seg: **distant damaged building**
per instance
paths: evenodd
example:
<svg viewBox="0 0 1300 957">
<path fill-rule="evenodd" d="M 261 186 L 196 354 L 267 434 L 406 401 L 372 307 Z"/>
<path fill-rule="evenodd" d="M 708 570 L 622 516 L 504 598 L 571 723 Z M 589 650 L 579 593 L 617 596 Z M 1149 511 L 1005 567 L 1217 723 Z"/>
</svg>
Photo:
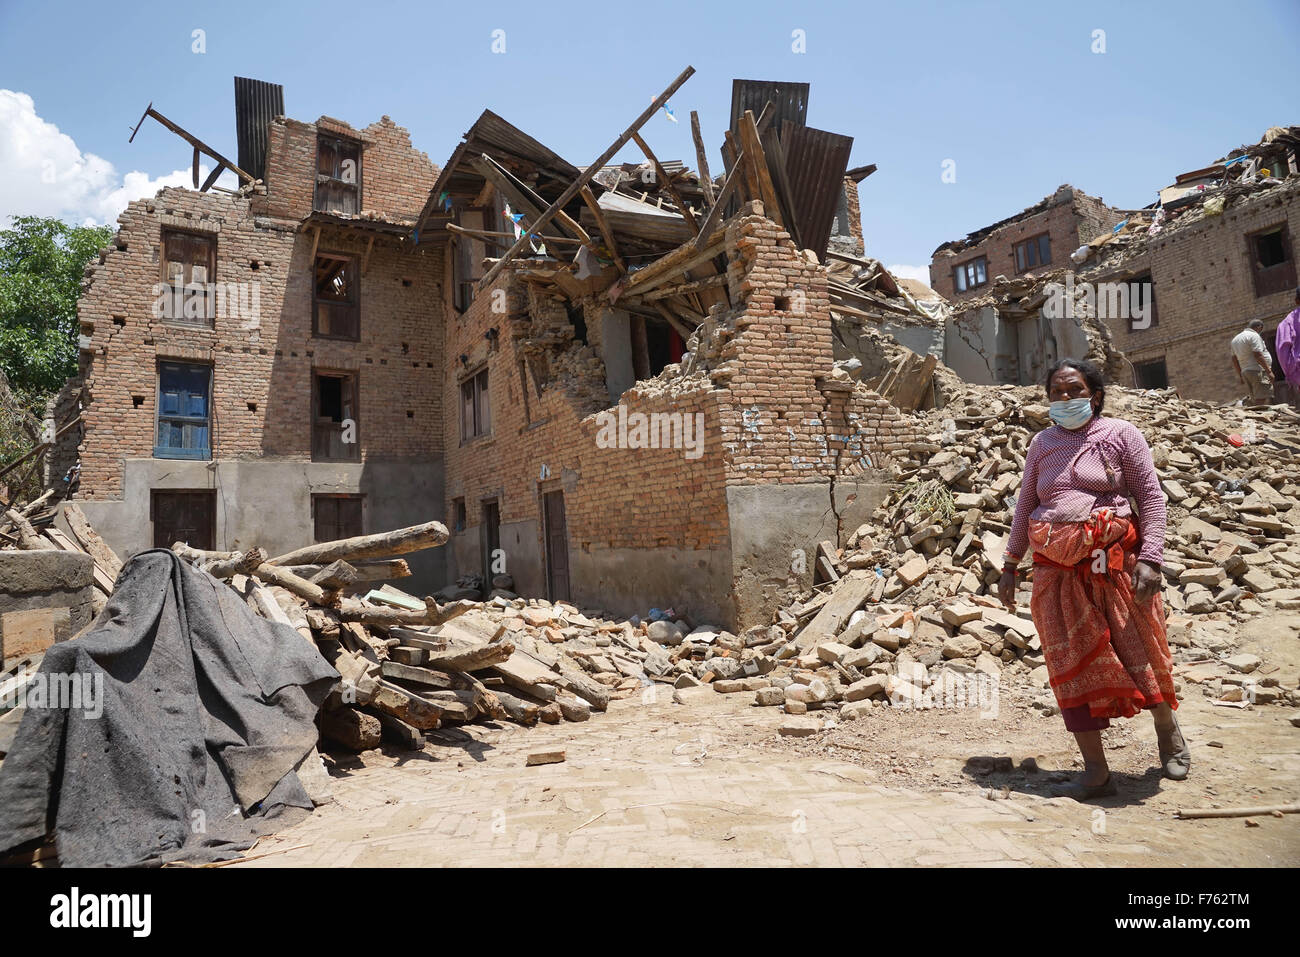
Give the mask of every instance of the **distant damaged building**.
<svg viewBox="0 0 1300 957">
<path fill-rule="evenodd" d="M 862 385 L 864 322 L 935 323 L 862 249 L 857 185 L 874 167 L 849 168 L 851 138 L 807 126 L 808 85 L 736 80 L 720 175 L 709 176 L 702 135 L 696 134 L 698 172 L 656 156 L 640 131 L 689 71 L 594 166 L 578 167 L 487 110 L 440 170 L 387 118 L 360 131 L 325 117 L 311 124 L 286 119 L 278 87 L 237 85 L 240 158 L 235 165 L 170 125 L 242 177 L 237 193 L 173 189 L 130 205 L 81 302 L 82 374 L 68 389 L 85 388 L 80 456 L 82 505 L 105 538 L 122 553 L 181 540 L 220 551 L 262 545 L 270 550 L 441 518 L 453 532 L 450 547 L 420 556 L 408 591 L 458 583 L 485 595 L 495 587 L 628 613 L 659 607 L 736 627 L 766 621 L 769 608 L 814 581 L 819 542 L 843 543 L 880 500 L 886 456 L 916 439 L 899 409 L 928 402 L 921 393 L 893 403 Z M 645 163 L 610 165 L 606 159 L 629 140 L 643 149 Z"/>
<path fill-rule="evenodd" d="M 945 332 L 944 362 L 967 381 L 1027 384 L 1038 381 L 1048 362 L 1063 356 L 1089 356 L 1102 364 L 1115 383 L 1150 388 L 1176 387 L 1187 398 L 1233 402 L 1243 391 L 1232 365 L 1228 343 L 1250 320 L 1261 319 L 1270 351 L 1278 322 L 1293 308 L 1297 277 L 1293 239 L 1300 227 L 1300 169 L 1296 158 L 1300 127 L 1274 127 L 1256 144 L 1239 148 L 1214 163 L 1176 177 L 1151 206 L 1131 211 L 1113 210 L 1091 199 L 1078 209 L 1064 202 L 1065 194 L 1082 196 L 1068 187 L 1017 216 L 938 248 L 931 268 L 932 284 L 956 298 Z M 1278 402 L 1296 402 L 1295 390 L 1278 381 L 1273 399 Z M 1080 245 L 1064 249 L 1053 230 L 1061 227 L 1069 240 L 1075 222 Z"/>
</svg>

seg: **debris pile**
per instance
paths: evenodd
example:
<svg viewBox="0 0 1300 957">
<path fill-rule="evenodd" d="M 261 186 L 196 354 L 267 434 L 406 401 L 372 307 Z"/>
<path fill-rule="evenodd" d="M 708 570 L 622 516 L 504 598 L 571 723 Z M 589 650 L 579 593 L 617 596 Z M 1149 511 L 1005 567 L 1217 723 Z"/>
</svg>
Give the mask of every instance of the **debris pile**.
<svg viewBox="0 0 1300 957">
<path fill-rule="evenodd" d="M 321 735 L 355 751 L 377 747 L 383 737 L 414 750 L 424 747 L 424 733 L 450 723 L 500 719 L 526 725 L 588 720 L 592 711 L 604 711 L 613 696 L 632 693 L 648 683 L 643 665 L 659 649 L 636 641 L 630 626 L 584 615 L 573 605 L 508 597 L 501 590 L 486 604 L 463 599 L 440 604 L 433 597 L 415 598 L 386 582 L 410 575 L 406 561 L 395 556 L 443 544 L 449 533 L 440 522 L 309 546 L 269 560 L 259 547 L 239 553 L 200 551 L 177 542 L 172 550 L 218 578 L 225 579 L 263 617 L 286 624 L 312 643 L 340 674 L 340 680 L 321 709 Z"/>
<path fill-rule="evenodd" d="M 840 550 L 825 541 L 815 558 L 821 581 L 805 599 L 777 612 L 773 626 L 747 631 L 741 645 L 768 640 L 759 650 L 781 662 L 766 674 L 764 689 L 715 683 L 719 691 L 755 690 L 758 705 L 783 705 L 790 714 L 837 707 L 841 718 L 853 718 L 885 703 L 912 704 L 989 679 L 1026 684 L 1034 691 L 1048 689 L 1048 677 L 1038 635 L 1028 613 L 1032 571 L 1020 578 L 1016 614 L 1004 610 L 995 595 L 1029 441 L 1050 423 L 1041 388 L 967 385 L 944 409 L 917 414 L 933 428 L 925 440 L 909 445 L 892 494 Z M 1225 704 L 1300 703 L 1294 676 L 1279 675 L 1254 655 L 1235 653 L 1242 623 L 1270 611 L 1300 608 L 1300 511 L 1293 511 L 1300 492 L 1300 416 L 1285 406 L 1254 409 L 1181 401 L 1174 390 L 1144 391 L 1109 389 L 1105 413 L 1134 422 L 1150 443 L 1169 509 L 1164 577 L 1169 638 L 1181 676 Z M 1057 712 L 1049 691 L 1033 702 L 1046 714 Z M 795 721 L 788 733 L 811 733 L 819 724 Z"/>
</svg>

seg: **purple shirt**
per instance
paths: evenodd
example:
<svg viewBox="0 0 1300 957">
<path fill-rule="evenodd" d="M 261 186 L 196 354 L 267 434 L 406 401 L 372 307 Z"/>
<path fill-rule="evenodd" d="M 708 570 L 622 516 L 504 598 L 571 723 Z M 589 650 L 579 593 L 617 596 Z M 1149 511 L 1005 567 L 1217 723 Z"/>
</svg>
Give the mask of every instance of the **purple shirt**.
<svg viewBox="0 0 1300 957">
<path fill-rule="evenodd" d="M 1166 507 L 1148 444 L 1138 429 L 1126 420 L 1098 416 L 1082 429 L 1073 432 L 1054 425 L 1034 436 L 1026 453 L 1025 469 L 1005 556 L 1018 561 L 1028 548 L 1028 527 L 1031 519 L 1055 522 L 1082 522 L 1099 508 L 1110 508 L 1118 517 L 1132 515 L 1128 497 L 1136 499 L 1141 546 L 1138 558 L 1160 565 L 1163 561 L 1163 546 L 1166 524 Z"/>
<path fill-rule="evenodd" d="M 1297 349 L 1297 340 L 1300 336 L 1300 306 L 1290 312 L 1277 327 L 1275 338 L 1275 347 L 1286 381 L 1293 386 L 1300 387 L 1300 349 Z"/>
</svg>

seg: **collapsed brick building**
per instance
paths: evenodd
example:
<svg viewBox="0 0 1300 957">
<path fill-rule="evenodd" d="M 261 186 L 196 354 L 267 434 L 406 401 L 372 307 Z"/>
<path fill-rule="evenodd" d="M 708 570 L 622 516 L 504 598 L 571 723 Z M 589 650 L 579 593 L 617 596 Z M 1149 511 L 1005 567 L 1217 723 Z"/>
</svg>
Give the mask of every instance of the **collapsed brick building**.
<svg viewBox="0 0 1300 957">
<path fill-rule="evenodd" d="M 1300 167 L 1297 163 L 1300 127 L 1271 128 L 1258 143 L 1236 149 L 1209 166 L 1179 175 L 1150 207 L 1126 212 L 1088 203 L 1088 216 L 1072 210 L 1060 197 L 1079 193 L 1067 187 L 1017 216 L 938 249 L 931 269 L 932 285 L 955 299 L 945 335 L 944 361 L 967 381 L 1025 384 L 1038 382 L 1047 362 L 1062 355 L 1089 355 L 1105 364 L 1113 382 L 1145 388 L 1175 387 L 1187 398 L 1234 402 L 1243 392 L 1232 365 L 1227 343 L 1251 320 L 1260 319 L 1280 378 L 1273 341 L 1278 323 L 1293 308 L 1297 277 L 1292 237 L 1300 226 Z M 1046 236 L 1051 216 L 1063 221 L 1068 240 L 1071 217 L 1079 221 L 1079 246 L 1058 242 L 1053 231 L 1045 255 L 1031 252 L 1030 232 Z M 1280 381 L 1275 388 L 1275 402 L 1296 402 L 1295 391 Z M 973 255 L 983 264 L 962 290 L 953 281 L 966 281 Z"/>
<path fill-rule="evenodd" d="M 843 368 L 863 336 L 841 334 L 838 320 L 923 315 L 863 251 L 856 186 L 874 167 L 847 168 L 852 138 L 806 126 L 807 85 L 736 81 L 722 177 L 712 178 L 697 134 L 699 173 L 657 158 L 637 134 L 647 162 L 580 169 L 487 110 L 440 170 L 387 118 L 360 130 L 326 117 L 308 124 L 283 117 L 282 90 L 265 83 L 242 100 L 237 86 L 241 187 L 230 192 L 172 189 L 129 205 L 81 300 L 82 369 L 66 393 L 81 392 L 80 499 L 106 541 L 124 554 L 182 539 L 206 549 L 276 549 L 440 518 L 454 532 L 449 548 L 423 554 L 407 587 L 431 589 L 457 580 L 489 590 L 502 573 L 515 591 L 633 614 L 655 606 L 736 627 L 752 624 L 813 580 L 817 543 L 850 535 L 884 493 L 883 457 L 912 440 L 909 420 Z M 196 306 L 188 290 L 209 286 Z"/>
</svg>

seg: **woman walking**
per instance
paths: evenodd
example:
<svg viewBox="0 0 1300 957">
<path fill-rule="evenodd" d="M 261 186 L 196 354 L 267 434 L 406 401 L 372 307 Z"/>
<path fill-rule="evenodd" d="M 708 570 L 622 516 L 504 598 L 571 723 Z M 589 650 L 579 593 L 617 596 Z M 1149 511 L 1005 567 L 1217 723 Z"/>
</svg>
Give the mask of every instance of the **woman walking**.
<svg viewBox="0 0 1300 957">
<path fill-rule="evenodd" d="M 1035 553 L 1031 608 L 1051 682 L 1067 730 L 1074 733 L 1085 764 L 1079 779 L 1053 790 L 1055 795 L 1084 800 L 1118 793 L 1106 762 L 1100 731 L 1115 717 L 1130 717 L 1145 709 L 1153 712 L 1163 773 L 1174 781 L 1187 777 L 1191 756 L 1175 716 L 1176 701 L 1160 591 L 1166 510 L 1149 447 L 1138 429 L 1127 421 L 1102 416 L 1104 389 L 1100 371 L 1090 362 L 1063 358 L 1049 368 L 1046 383 L 1053 426 L 1036 435 L 1030 445 L 999 585 L 999 598 L 1010 611 L 1015 609 L 1016 570 L 1030 545 Z M 1136 519 L 1128 498 L 1136 499 Z"/>
</svg>

